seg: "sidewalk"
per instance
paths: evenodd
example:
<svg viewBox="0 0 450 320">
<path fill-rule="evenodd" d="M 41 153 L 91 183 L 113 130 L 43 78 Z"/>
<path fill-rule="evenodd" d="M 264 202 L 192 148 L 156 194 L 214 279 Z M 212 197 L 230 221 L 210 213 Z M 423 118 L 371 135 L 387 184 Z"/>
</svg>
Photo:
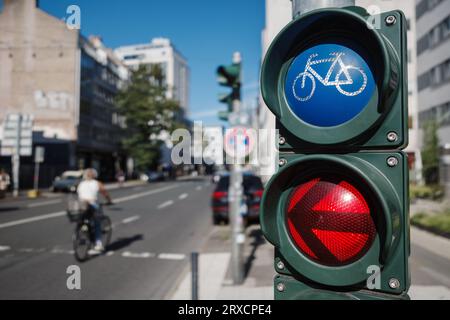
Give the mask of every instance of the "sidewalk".
<svg viewBox="0 0 450 320">
<path fill-rule="evenodd" d="M 411 202 L 410 207 L 410 215 L 411 217 L 418 213 L 433 214 L 435 214 L 441 212 L 445 209 L 448 204 L 444 201 L 441 202 L 424 199 L 417 199 L 413 202 Z"/>
<path fill-rule="evenodd" d="M 230 261 L 230 230 L 228 226 L 220 226 L 214 228 L 208 238 L 207 244 L 199 256 L 199 300 L 273 300 L 274 296 L 273 279 L 275 272 L 273 265 L 273 247 L 264 239 L 258 226 L 252 226 L 246 230 L 246 242 L 244 256 L 246 277 L 244 284 L 236 286 L 232 285 L 229 267 Z M 416 244 L 443 258 L 450 260 L 450 240 L 432 234 L 413 227 L 411 227 L 411 242 Z M 417 285 L 414 280 L 408 293 L 413 300 L 434 299 L 450 299 L 450 291 L 446 286 Z M 179 300 L 191 300 L 191 274 L 189 265 L 181 276 L 178 286 L 169 294 L 168 299 Z"/>
<path fill-rule="evenodd" d="M 229 226 L 219 226 L 214 228 L 208 239 L 208 243 L 200 254 L 199 263 L 199 300 L 273 300 L 273 278 L 275 274 L 273 266 L 273 248 L 263 237 L 259 225 L 255 225 L 248 228 L 246 232 L 246 243 L 244 247 L 245 281 L 242 285 L 232 285 L 229 267 L 231 242 L 229 237 L 230 233 Z M 169 299 L 180 300 L 191 300 L 191 274 L 190 269 L 185 272 L 178 286 L 169 297 Z"/>
</svg>

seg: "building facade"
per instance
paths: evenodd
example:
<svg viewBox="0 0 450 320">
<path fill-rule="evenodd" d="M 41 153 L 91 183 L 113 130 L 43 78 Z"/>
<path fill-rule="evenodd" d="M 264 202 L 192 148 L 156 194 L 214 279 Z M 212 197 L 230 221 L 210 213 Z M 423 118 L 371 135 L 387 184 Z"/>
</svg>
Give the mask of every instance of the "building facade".
<svg viewBox="0 0 450 320">
<path fill-rule="evenodd" d="M 115 54 L 122 60 L 124 64 L 132 69 L 136 69 L 140 65 L 152 65 L 156 64 L 160 65 L 164 73 L 166 84 L 168 88 L 167 97 L 178 101 L 185 114 L 187 114 L 189 107 L 189 68 L 186 60 L 178 50 L 173 45 L 169 39 L 161 38 L 155 38 L 148 44 L 142 44 L 119 47 L 115 50 Z"/>
<path fill-rule="evenodd" d="M 409 143 L 405 151 L 408 155 L 411 181 L 419 183 L 423 182 L 422 173 L 422 162 L 420 149 L 419 120 L 418 90 L 417 83 L 417 70 L 416 37 L 416 18 L 415 3 L 412 1 L 396 1 L 374 0 L 356 0 L 355 3 L 358 6 L 364 7 L 369 13 L 374 14 L 378 12 L 383 12 L 395 10 L 402 10 L 407 20 L 407 38 L 408 74 L 407 84 L 408 88 L 408 101 L 409 123 Z"/>
<path fill-rule="evenodd" d="M 419 114 L 419 125 L 422 130 L 428 121 L 435 121 L 439 127 L 438 132 L 439 142 L 442 149 L 441 164 L 441 183 L 446 184 L 449 191 L 450 189 L 450 1 L 446 0 L 416 0 L 417 36 L 417 59 Z"/>
<path fill-rule="evenodd" d="M 92 166 L 97 168 L 104 180 L 112 179 L 119 162 L 125 162 L 120 150 L 119 137 L 124 122 L 115 112 L 113 97 L 127 79 L 128 73 L 127 68 L 114 56 L 112 50 L 105 49 L 97 37 L 87 39 L 81 36 L 78 30 L 69 29 L 64 22 L 39 9 L 35 0 L 4 0 L 0 18 L 0 129 L 7 114 L 17 113 L 28 114 L 34 116 L 33 133 L 33 146 L 43 146 L 45 150 L 45 160 L 41 167 L 40 185 L 44 187 L 49 185 L 55 176 L 66 170 L 83 168 Z M 33 157 L 21 157 L 20 185 L 25 188 L 31 186 L 33 173 Z M 10 157 L 0 157 L 0 166 L 10 169 Z"/>
<path fill-rule="evenodd" d="M 265 19 L 265 27 L 261 33 L 262 55 L 262 61 L 271 43 L 275 37 L 292 19 L 292 4 L 290 0 L 265 0 L 265 10 L 266 14 Z M 277 151 L 275 148 L 275 144 L 267 143 L 267 139 L 261 139 L 258 146 L 259 152 L 258 159 L 260 164 L 255 168 L 263 180 L 266 181 L 275 173 L 276 165 L 276 157 Z M 259 100 L 259 106 L 257 114 L 258 118 L 256 129 L 260 129 L 275 130 L 275 117 L 264 103 L 261 94 Z"/>
</svg>

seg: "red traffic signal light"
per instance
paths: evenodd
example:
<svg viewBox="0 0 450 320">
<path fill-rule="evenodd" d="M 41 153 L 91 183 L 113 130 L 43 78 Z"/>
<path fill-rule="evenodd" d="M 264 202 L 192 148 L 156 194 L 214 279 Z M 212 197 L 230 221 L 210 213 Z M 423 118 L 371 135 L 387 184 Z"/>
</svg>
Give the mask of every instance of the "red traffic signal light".
<svg viewBox="0 0 450 320">
<path fill-rule="evenodd" d="M 359 189 L 344 178 L 329 178 L 322 176 L 302 183 L 292 192 L 287 208 L 287 220 L 289 232 L 299 249 L 312 260 L 325 265 L 336 266 L 348 264 L 356 260 L 365 254 L 372 244 L 376 234 L 376 227 L 368 201 Z"/>
</svg>

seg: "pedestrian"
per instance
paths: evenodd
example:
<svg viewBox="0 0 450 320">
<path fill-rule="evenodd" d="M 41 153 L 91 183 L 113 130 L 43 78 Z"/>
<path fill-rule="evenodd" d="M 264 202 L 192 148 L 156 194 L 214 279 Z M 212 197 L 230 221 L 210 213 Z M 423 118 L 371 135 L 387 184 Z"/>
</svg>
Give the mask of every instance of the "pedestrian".
<svg viewBox="0 0 450 320">
<path fill-rule="evenodd" d="M 121 169 L 117 172 L 116 177 L 117 182 L 118 180 L 119 188 L 122 188 L 123 184 L 125 180 L 125 173 Z"/>
<path fill-rule="evenodd" d="M 9 187 L 10 183 L 10 177 L 8 173 L 2 168 L 0 170 L 0 198 L 4 198 L 7 191 Z"/>
</svg>

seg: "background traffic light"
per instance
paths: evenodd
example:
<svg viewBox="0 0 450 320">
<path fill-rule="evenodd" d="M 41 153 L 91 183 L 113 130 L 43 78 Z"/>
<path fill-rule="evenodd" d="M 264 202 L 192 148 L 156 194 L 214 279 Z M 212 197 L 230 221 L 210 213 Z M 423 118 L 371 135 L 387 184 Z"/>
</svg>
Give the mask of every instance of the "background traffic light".
<svg viewBox="0 0 450 320">
<path fill-rule="evenodd" d="M 262 200 L 261 223 L 264 235 L 275 247 L 275 269 L 279 274 L 275 279 L 275 298 L 282 299 L 366 299 L 406 298 L 410 282 L 408 264 L 409 250 L 408 177 L 407 156 L 401 151 L 408 143 L 408 122 L 406 76 L 406 22 L 402 12 L 394 11 L 380 14 L 383 23 L 378 30 L 369 27 L 366 21 L 369 16 L 363 8 L 350 7 L 342 9 L 320 9 L 301 16 L 285 27 L 275 39 L 268 51 L 262 67 L 261 84 L 262 95 L 267 105 L 275 115 L 279 132 L 279 170 L 268 183 Z"/>
<path fill-rule="evenodd" d="M 219 96 L 219 102 L 227 104 L 227 111 L 220 111 L 218 117 L 222 120 L 227 121 L 229 113 L 234 112 L 234 106 L 235 102 L 241 100 L 241 66 L 240 57 L 236 56 L 234 58 L 233 64 L 226 66 L 219 66 L 217 69 L 217 81 L 221 86 L 229 87 L 233 90 L 229 93 L 221 94 Z"/>
</svg>

